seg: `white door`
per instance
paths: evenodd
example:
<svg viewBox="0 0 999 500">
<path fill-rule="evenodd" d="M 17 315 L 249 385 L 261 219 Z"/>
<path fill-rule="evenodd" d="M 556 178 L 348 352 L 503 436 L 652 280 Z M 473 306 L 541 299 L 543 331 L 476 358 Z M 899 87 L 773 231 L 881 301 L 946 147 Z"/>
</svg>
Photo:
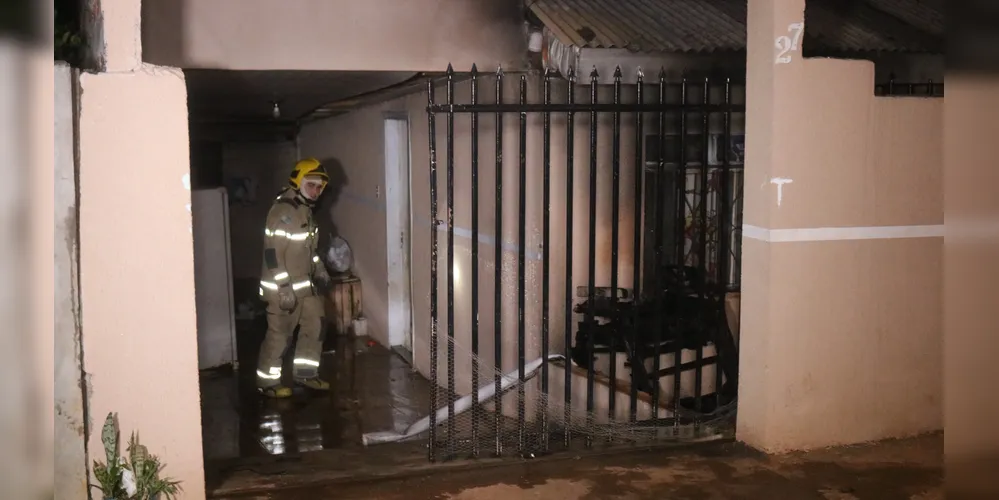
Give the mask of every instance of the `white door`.
<svg viewBox="0 0 999 500">
<path fill-rule="evenodd" d="M 224 188 L 192 190 L 192 227 L 193 233 L 198 357 L 200 370 L 236 363 L 236 347 L 231 268 L 228 204 L 227 194 Z"/>
<path fill-rule="evenodd" d="M 399 346 L 412 352 L 410 257 L 409 235 L 411 218 L 410 211 L 410 138 L 408 117 L 386 117 L 384 121 L 384 150 L 386 181 L 385 186 L 385 196 L 387 219 L 388 309 L 389 340 L 392 347 Z"/>
</svg>

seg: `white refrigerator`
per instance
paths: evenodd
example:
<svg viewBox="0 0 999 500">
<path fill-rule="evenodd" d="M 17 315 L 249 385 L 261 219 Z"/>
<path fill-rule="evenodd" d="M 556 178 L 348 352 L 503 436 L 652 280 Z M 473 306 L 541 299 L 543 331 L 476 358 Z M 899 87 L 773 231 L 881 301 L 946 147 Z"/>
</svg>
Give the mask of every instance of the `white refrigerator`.
<svg viewBox="0 0 999 500">
<path fill-rule="evenodd" d="M 192 226 L 194 245 L 194 260 L 199 370 L 215 368 L 230 365 L 237 369 L 236 330 L 235 326 L 230 243 L 228 197 L 225 188 L 192 190 Z"/>
</svg>

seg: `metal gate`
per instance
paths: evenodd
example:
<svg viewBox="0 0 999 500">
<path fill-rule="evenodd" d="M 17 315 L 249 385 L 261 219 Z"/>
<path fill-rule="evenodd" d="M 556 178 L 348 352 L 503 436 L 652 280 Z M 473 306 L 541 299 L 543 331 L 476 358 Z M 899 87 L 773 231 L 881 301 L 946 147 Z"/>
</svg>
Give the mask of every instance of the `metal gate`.
<svg viewBox="0 0 999 500">
<path fill-rule="evenodd" d="M 600 85 L 596 68 L 581 85 L 571 70 L 565 77 L 546 71 L 539 81 L 540 102 L 528 102 L 528 74 L 519 75 L 518 94 L 511 103 L 504 94 L 504 72 L 456 74 L 450 66 L 445 74 L 445 103 L 437 102 L 434 78 L 428 81 L 430 236 L 430 378 L 443 394 L 432 394 L 428 445 L 430 461 L 473 456 L 531 455 L 607 443 L 623 444 L 701 436 L 733 424 L 738 371 L 736 346 L 725 313 L 726 298 L 739 287 L 743 133 L 733 132 L 733 119 L 744 116 L 744 85 L 727 78 L 668 81 L 664 72 L 648 83 L 639 69 L 633 83 L 625 84 L 619 67 L 611 85 Z M 466 348 L 455 340 L 455 171 L 470 168 L 471 290 L 470 374 L 454 358 Z M 527 331 L 525 304 L 536 297 L 526 286 L 528 173 L 541 169 L 542 194 L 540 331 Z M 611 115 L 610 271 L 597 268 L 598 214 L 598 140 L 601 115 Z M 504 190 L 503 121 L 509 115 L 519 120 L 517 193 Z M 576 144 L 588 140 L 588 224 L 575 221 Z M 516 280 L 503 272 L 503 204 L 517 202 Z M 483 167 L 491 177 L 496 215 L 491 234 L 480 232 L 480 185 Z M 455 165 L 455 117 L 467 113 L 470 162 Z M 503 338 L 503 294 L 510 287 L 516 287 L 516 338 Z M 528 115 L 542 115 L 541 131 L 531 129 L 531 140 L 541 134 L 543 154 L 539 165 L 528 162 Z M 573 241 L 581 232 L 586 234 L 586 280 L 574 279 Z M 438 122 L 442 118 L 447 122 L 443 158 L 446 181 L 443 218 L 440 213 Z M 480 259 L 493 260 L 493 297 L 480 302 Z M 492 121 L 495 158 L 480 159 L 480 129 L 486 119 Z M 439 253 L 444 252 L 446 317 L 439 318 Z M 502 373 L 504 343 L 516 342 L 516 371 Z M 629 164 L 622 163 L 622 119 L 631 128 Z M 529 336 L 540 338 L 540 364 L 529 362 L 526 352 Z M 565 160 L 563 178 L 552 178 L 553 149 Z M 468 103 L 455 102 L 456 84 L 471 86 Z M 460 398 L 455 379 L 470 377 L 472 390 Z M 552 237 L 565 238 L 565 255 L 552 255 Z M 577 117 L 589 118 L 588 137 L 577 137 Z M 553 137 L 553 116 L 565 121 L 565 137 Z M 479 311 L 492 305 L 493 324 L 479 324 Z M 490 103 L 484 103 L 479 87 L 493 78 Z M 627 256 L 620 250 L 623 231 L 633 238 Z M 481 252 L 480 239 L 493 237 L 494 252 Z M 621 185 L 623 169 L 632 169 L 633 186 Z M 631 273 L 621 275 L 619 260 L 631 259 Z M 612 93 L 612 103 L 599 102 L 600 88 Z M 553 207 L 565 214 L 561 225 L 552 222 Z M 487 361 L 479 349 L 490 344 L 494 353 Z M 438 371 L 440 355 L 446 356 L 444 378 Z M 579 89 L 589 91 L 584 103 L 575 98 Z M 621 223 L 624 208 L 632 211 L 631 220 Z M 610 275 L 607 282 L 597 282 L 597 272 Z M 680 387 L 692 376 L 693 391 Z M 553 88 L 565 96 L 554 103 Z M 624 207 L 622 192 L 633 198 Z M 467 412 L 471 421 L 457 422 Z M 563 295 L 553 302 L 553 290 Z M 562 385 L 558 395 L 551 385 Z"/>
</svg>

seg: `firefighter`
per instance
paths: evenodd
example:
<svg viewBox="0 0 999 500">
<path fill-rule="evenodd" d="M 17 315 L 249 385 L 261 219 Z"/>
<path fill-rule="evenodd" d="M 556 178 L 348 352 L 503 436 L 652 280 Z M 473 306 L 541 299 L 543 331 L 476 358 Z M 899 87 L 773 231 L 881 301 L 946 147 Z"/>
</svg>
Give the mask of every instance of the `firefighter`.
<svg viewBox="0 0 999 500">
<path fill-rule="evenodd" d="M 279 194 L 268 212 L 264 230 L 264 248 L 260 287 L 260 295 L 267 304 L 267 330 L 260 352 L 257 373 L 257 387 L 263 395 L 274 398 L 285 398 L 292 395 L 292 389 L 282 383 L 282 356 L 291 341 L 295 327 L 299 327 L 298 341 L 294 349 L 293 378 L 296 385 L 319 391 L 329 391 L 329 384 L 318 376 L 322 343 L 321 334 L 324 324 L 323 292 L 330 287 L 330 278 L 322 261 L 317 254 L 318 229 L 313 217 L 313 208 L 328 183 L 328 176 L 320 162 L 311 157 L 298 162 L 292 171 L 289 180 L 290 185 Z"/>
</svg>

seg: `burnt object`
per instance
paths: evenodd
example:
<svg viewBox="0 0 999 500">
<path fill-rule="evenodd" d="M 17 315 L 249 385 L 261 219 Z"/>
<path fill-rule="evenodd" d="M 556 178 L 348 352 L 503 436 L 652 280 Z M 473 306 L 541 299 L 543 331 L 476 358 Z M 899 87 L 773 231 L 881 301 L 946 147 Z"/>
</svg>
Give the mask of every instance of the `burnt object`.
<svg viewBox="0 0 999 500">
<path fill-rule="evenodd" d="M 581 367 L 592 370 L 596 353 L 624 352 L 628 357 L 632 385 L 640 391 L 652 394 L 660 377 L 672 375 L 679 368 L 674 366 L 649 373 L 645 367 L 645 360 L 655 357 L 657 353 L 675 352 L 679 349 L 696 350 L 713 343 L 718 354 L 680 365 L 679 371 L 700 370 L 704 365 L 718 364 L 727 381 L 713 398 L 705 395 L 713 404 L 703 406 L 702 411 L 709 411 L 734 395 L 738 374 L 738 353 L 725 316 L 724 303 L 724 291 L 705 286 L 696 267 L 665 266 L 663 273 L 663 289 L 639 299 L 632 298 L 614 299 L 608 294 L 595 295 L 594 299 L 583 301 L 574 307 L 574 312 L 585 318 L 579 322 L 572 351 L 572 360 Z M 661 315 L 662 321 L 657 321 L 657 315 Z"/>
</svg>

